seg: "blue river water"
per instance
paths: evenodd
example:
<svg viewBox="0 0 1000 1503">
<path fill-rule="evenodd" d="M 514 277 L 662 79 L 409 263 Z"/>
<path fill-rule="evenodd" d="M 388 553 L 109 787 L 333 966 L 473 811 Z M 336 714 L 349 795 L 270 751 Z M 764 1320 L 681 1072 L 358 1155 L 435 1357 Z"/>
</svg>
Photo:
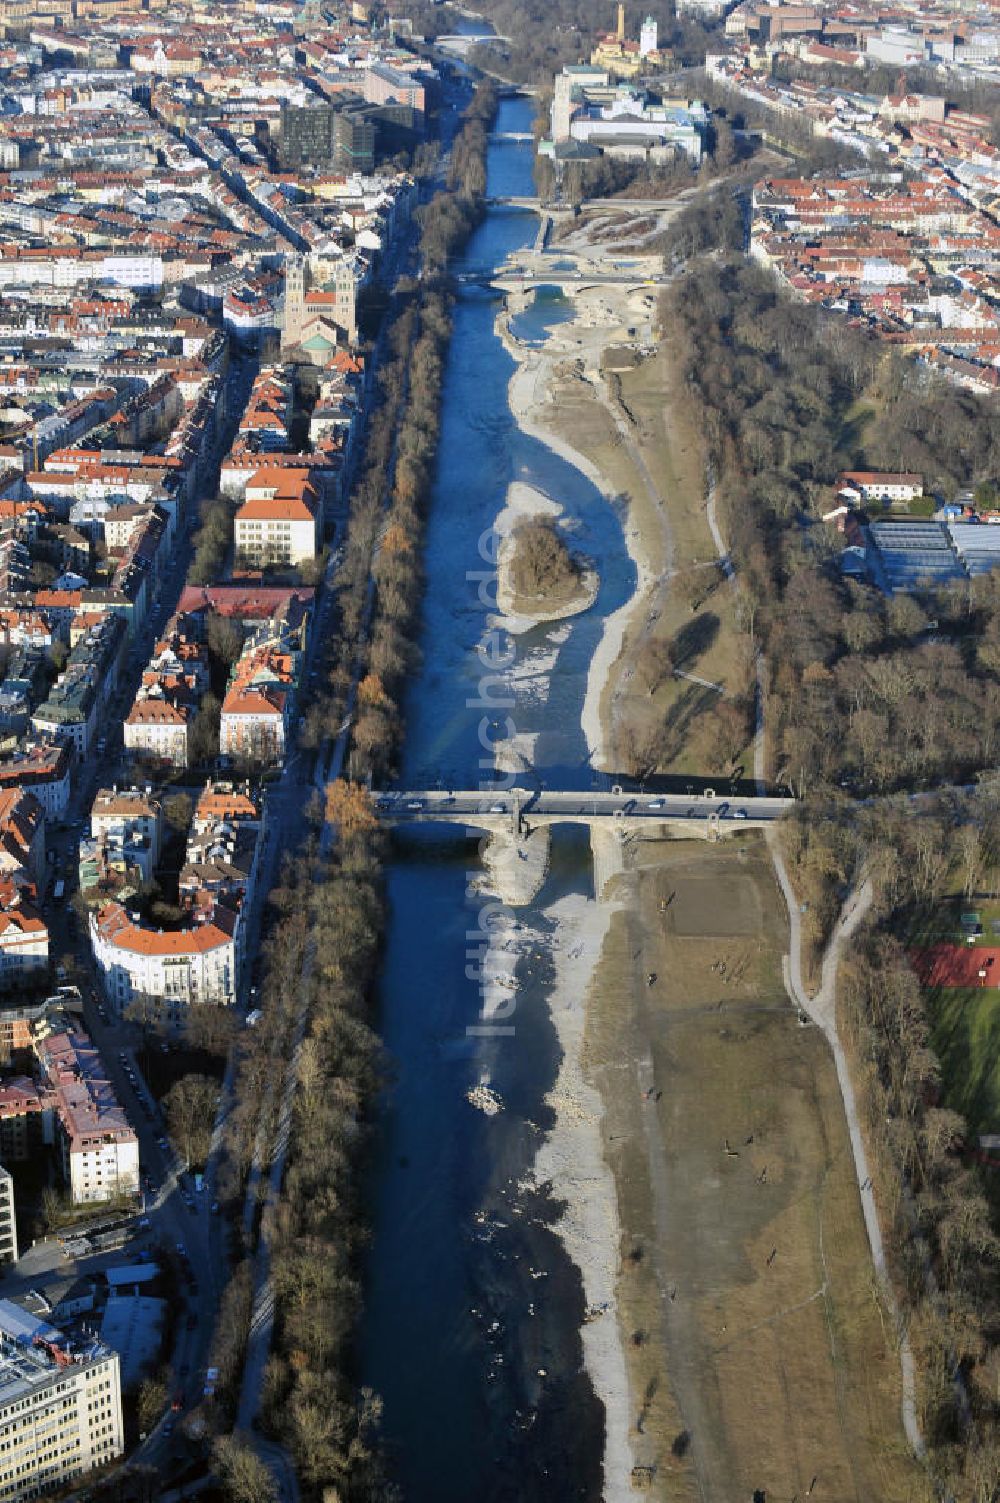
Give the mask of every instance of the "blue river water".
<svg viewBox="0 0 1000 1503">
<path fill-rule="evenodd" d="M 473 1033 L 482 1006 L 477 978 L 467 971 L 467 934 L 476 934 L 485 899 L 468 888 L 481 869 L 476 842 L 455 833 L 420 831 L 397 841 L 386 870 L 390 913 L 380 985 L 378 1025 L 385 1041 L 390 1071 L 371 1182 L 372 1243 L 366 1266 L 359 1376 L 384 1398 L 384 1436 L 392 1471 L 408 1503 L 599 1499 L 604 1414 L 582 1369 L 580 1327 L 584 1311 L 580 1279 L 551 1229 L 556 1210 L 544 1192 L 520 1190 L 548 1122 L 544 1099 L 558 1070 L 559 1048 L 545 1003 L 551 976 L 544 949 L 518 967 L 516 1026 L 510 1036 L 486 1039 Z M 588 787 L 592 778 L 580 718 L 587 673 L 605 619 L 635 587 L 617 511 L 580 472 L 516 427 L 507 400 L 514 363 L 495 334 L 496 295 L 469 283 L 456 305 L 445 377 L 440 451 L 426 538 L 426 594 L 420 633 L 422 665 L 407 693 L 402 785 L 483 786 L 481 723 L 495 736 L 507 714 L 531 750 L 532 770 L 518 779 Z M 602 586 L 593 608 L 569 622 L 539 627 L 516 639 L 510 709 L 484 710 L 481 645 L 488 623 L 491 530 L 512 480 L 535 486 L 563 506 L 575 544 L 599 565 Z M 587 838 L 568 830 L 555 833 L 550 872 L 535 903 L 517 913 L 522 942 L 548 931 L 545 909 L 563 893 L 588 891 L 592 880 Z M 491 210 L 467 247 L 463 269 L 488 270 L 536 237 L 536 216 L 498 207 Z M 488 156 L 488 192 L 494 196 L 531 194 L 531 145 L 494 141 Z M 517 322 L 518 337 L 535 342 L 566 313 L 560 297 L 543 291 Z M 530 131 L 531 101 L 503 100 L 497 124 L 499 131 Z M 492 1118 L 471 1107 L 465 1093 L 487 1075 L 505 1108 Z"/>
</svg>

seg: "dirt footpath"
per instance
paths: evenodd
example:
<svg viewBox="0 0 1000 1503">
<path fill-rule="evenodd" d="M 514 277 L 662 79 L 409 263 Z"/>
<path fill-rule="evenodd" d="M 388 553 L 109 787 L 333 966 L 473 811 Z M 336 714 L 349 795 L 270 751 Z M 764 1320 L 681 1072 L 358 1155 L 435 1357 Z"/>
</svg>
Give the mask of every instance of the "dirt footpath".
<svg viewBox="0 0 1000 1503">
<path fill-rule="evenodd" d="M 606 1152 L 616 1180 L 622 1235 L 619 1306 L 629 1358 L 636 1459 L 651 1469 L 653 1498 L 749 1503 L 756 1488 L 769 1500 L 811 1497 L 817 1503 L 901 1503 L 925 1499 L 922 1476 L 906 1452 L 899 1417 L 899 1367 L 879 1309 L 832 1058 L 816 1029 L 801 1026 L 781 984 L 780 958 L 787 943 L 784 910 L 763 843 L 751 836 L 723 843 L 657 842 L 640 854 L 633 904 L 615 919 L 591 992 L 586 1048 L 586 1065 L 604 1100 Z"/>
</svg>

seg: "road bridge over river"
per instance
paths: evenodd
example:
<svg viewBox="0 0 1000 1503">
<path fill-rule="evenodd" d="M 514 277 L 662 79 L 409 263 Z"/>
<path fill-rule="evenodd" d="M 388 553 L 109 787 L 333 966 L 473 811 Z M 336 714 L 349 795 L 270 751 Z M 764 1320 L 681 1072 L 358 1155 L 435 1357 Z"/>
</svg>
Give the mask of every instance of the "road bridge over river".
<svg viewBox="0 0 1000 1503">
<path fill-rule="evenodd" d="M 492 195 L 485 198 L 485 204 L 490 207 L 506 207 L 529 210 L 544 210 L 554 215 L 564 214 L 573 215 L 595 209 L 613 210 L 625 215 L 653 213 L 681 207 L 687 200 L 687 194 L 683 193 L 672 198 L 641 199 L 621 198 L 595 198 L 583 200 L 579 206 L 547 200 L 543 201 L 536 196 L 518 196 Z"/>
<path fill-rule="evenodd" d="M 546 267 L 536 272 L 530 269 L 501 272 L 482 277 L 470 274 L 458 280 L 480 282 L 502 291 L 529 293 L 537 286 L 558 287 L 564 292 L 577 293 L 598 287 L 614 287 L 639 292 L 655 288 L 665 278 L 645 276 L 642 271 L 594 273 L 577 271 L 556 271 Z"/>
<path fill-rule="evenodd" d="M 623 835 L 643 832 L 714 837 L 744 829 L 767 829 L 793 805 L 792 798 L 773 796 L 731 797 L 715 796 L 712 790 L 697 796 L 653 793 L 545 791 L 516 788 L 505 792 L 412 790 L 376 793 L 375 806 L 381 823 L 398 827 L 427 823 L 452 824 L 521 838 L 540 828 L 565 823 L 618 829 Z"/>
<path fill-rule="evenodd" d="M 538 197 L 515 196 L 486 196 L 485 201 L 486 207 L 505 207 L 528 210 L 540 210 L 543 206 L 541 201 Z M 549 212 L 553 212 L 553 206 L 546 204 L 545 207 Z M 559 206 L 554 206 L 557 212 Z M 568 208 L 563 212 L 570 212 Z"/>
<path fill-rule="evenodd" d="M 635 258 L 626 263 L 607 262 L 598 266 L 588 259 L 545 253 L 539 243 L 545 238 L 540 234 L 534 250 L 528 250 L 495 268 L 470 268 L 458 273 L 455 280 L 462 284 L 475 284 L 509 292 L 530 293 L 538 286 L 557 287 L 568 293 L 578 293 L 597 287 L 611 287 L 639 291 L 654 289 L 667 281 L 658 258 Z"/>
</svg>

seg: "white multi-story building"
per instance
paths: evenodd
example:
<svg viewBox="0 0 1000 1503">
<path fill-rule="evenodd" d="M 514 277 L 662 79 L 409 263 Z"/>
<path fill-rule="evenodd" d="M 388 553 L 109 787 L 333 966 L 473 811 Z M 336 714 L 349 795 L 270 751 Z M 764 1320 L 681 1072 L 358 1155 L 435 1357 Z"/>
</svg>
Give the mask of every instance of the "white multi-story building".
<svg viewBox="0 0 1000 1503">
<path fill-rule="evenodd" d="M 286 686 L 270 683 L 260 686 L 236 683 L 227 693 L 220 718 L 220 751 L 224 756 L 256 764 L 278 764 L 284 759 L 290 708 L 290 693 Z"/>
<path fill-rule="evenodd" d="M 47 973 L 49 960 L 49 933 L 46 923 L 33 903 L 22 897 L 12 884 L 0 884 L 0 991 L 43 982 Z"/>
<path fill-rule="evenodd" d="M 120 1015 L 140 997 L 155 1000 L 162 1020 L 172 1025 L 182 1020 L 190 1006 L 201 1004 L 229 1006 L 236 1002 L 239 928 L 238 915 L 222 905 L 215 905 L 209 917 L 183 930 L 157 932 L 133 921 L 121 905 L 112 901 L 91 915 L 90 925 L 93 954 L 101 973 L 106 997 Z"/>
<path fill-rule="evenodd" d="M 124 744 L 126 751 L 134 755 L 148 757 L 156 762 L 182 768 L 188 767 L 192 713 L 190 705 L 172 702 L 158 685 L 140 691 L 124 722 Z"/>
<path fill-rule="evenodd" d="M 135 846 L 149 852 L 150 870 L 144 873 L 144 878 L 151 881 L 160 853 L 161 831 L 161 807 L 158 800 L 135 789 L 105 789 L 96 794 L 91 811 L 91 832 L 94 838 L 110 837 L 119 838 L 130 847 Z"/>
<path fill-rule="evenodd" d="M 244 932 L 255 902 L 262 823 L 261 811 L 249 794 L 228 783 L 208 783 L 195 809 L 179 891 L 187 916 L 186 927 L 167 931 L 147 928 L 119 902 L 107 902 L 90 917 L 91 946 L 109 1002 L 120 1014 L 140 998 L 152 1003 L 160 1021 L 170 1027 L 181 1023 L 194 1005 L 230 1006 L 236 1002 L 244 945 Z"/>
<path fill-rule="evenodd" d="M 859 471 L 845 472 L 840 476 L 840 489 L 855 491 L 863 501 L 874 501 L 907 503 L 923 496 L 923 477 L 917 474 Z"/>
<path fill-rule="evenodd" d="M 78 1353 L 72 1351 L 60 1331 L 7 1300 L 0 1300 L 0 1503 L 15 1503 L 47 1495 L 123 1454 L 123 1428 L 118 1354 L 94 1342 Z"/>
<path fill-rule="evenodd" d="M 296 565 L 316 558 L 319 540 L 316 493 L 310 482 L 308 470 L 261 469 L 247 484 L 245 502 L 236 513 L 234 531 L 237 558 L 244 559 L 258 567 L 270 562 Z"/>
</svg>

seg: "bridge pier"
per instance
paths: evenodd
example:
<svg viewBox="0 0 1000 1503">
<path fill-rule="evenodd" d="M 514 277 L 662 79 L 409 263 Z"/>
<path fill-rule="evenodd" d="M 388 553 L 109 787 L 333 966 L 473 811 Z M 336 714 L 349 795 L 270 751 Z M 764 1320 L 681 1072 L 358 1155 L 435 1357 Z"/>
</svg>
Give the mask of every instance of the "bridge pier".
<svg viewBox="0 0 1000 1503">
<path fill-rule="evenodd" d="M 506 905 L 513 908 L 530 905 L 542 887 L 548 870 L 551 840 L 549 826 L 529 828 L 516 812 L 508 828 L 491 830 L 483 855 L 484 872 L 483 887 L 494 893 Z"/>
<path fill-rule="evenodd" d="M 626 854 L 629 834 L 620 822 L 610 821 L 601 822 L 593 821 L 590 826 L 590 840 L 592 856 L 594 889 L 596 900 L 600 901 L 605 895 L 606 890 L 615 877 L 625 872 Z"/>
</svg>

